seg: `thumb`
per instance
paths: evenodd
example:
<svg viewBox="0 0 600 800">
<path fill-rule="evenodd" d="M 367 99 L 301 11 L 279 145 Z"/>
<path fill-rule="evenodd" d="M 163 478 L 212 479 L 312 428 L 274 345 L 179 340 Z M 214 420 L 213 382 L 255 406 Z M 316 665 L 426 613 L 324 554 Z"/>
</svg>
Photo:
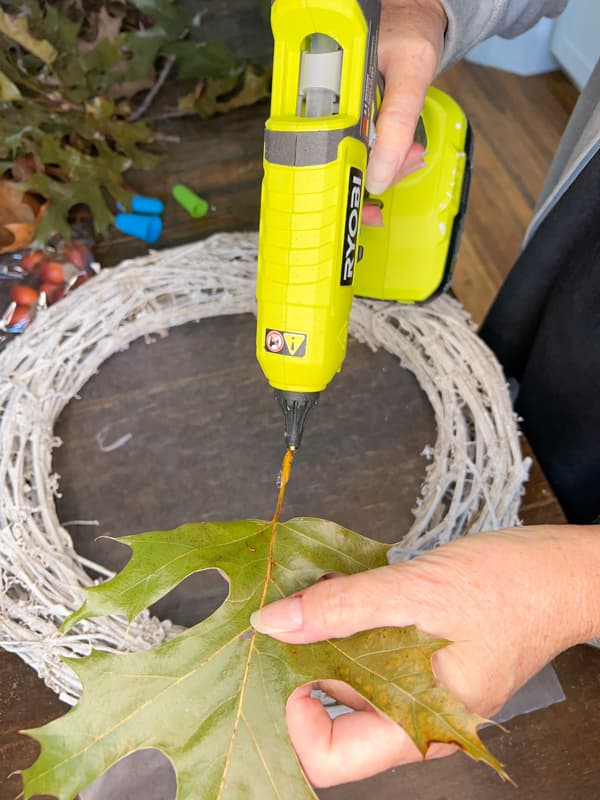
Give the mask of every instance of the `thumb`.
<svg viewBox="0 0 600 800">
<path fill-rule="evenodd" d="M 333 638 L 342 638 L 364 630 L 387 626 L 403 626 L 415 623 L 411 602 L 406 603 L 399 590 L 398 567 L 387 566 L 350 576 L 343 576 L 320 582 L 296 594 L 267 606 L 253 613 L 249 621 L 258 632 L 270 635 L 286 643 L 308 643 Z"/>
<path fill-rule="evenodd" d="M 426 0 L 415 4 L 396 2 L 385 3 L 382 8 L 382 20 L 378 54 L 380 70 L 385 80 L 385 92 L 376 125 L 377 135 L 369 159 L 366 182 L 368 191 L 372 194 L 380 194 L 403 174 L 403 166 L 412 144 L 415 130 L 428 87 L 438 67 L 441 56 L 447 19 L 439 0 Z"/>
<path fill-rule="evenodd" d="M 416 149 L 415 155 L 422 161 L 424 154 L 423 147 L 413 145 L 415 131 L 429 84 L 428 78 L 420 75 L 412 81 L 397 68 L 391 71 L 391 80 L 386 85 L 385 94 L 376 125 L 376 137 L 370 153 L 367 168 L 366 185 L 369 192 L 374 195 L 381 195 L 403 172 L 410 173 L 410 167 L 405 165 L 409 156 Z"/>
</svg>

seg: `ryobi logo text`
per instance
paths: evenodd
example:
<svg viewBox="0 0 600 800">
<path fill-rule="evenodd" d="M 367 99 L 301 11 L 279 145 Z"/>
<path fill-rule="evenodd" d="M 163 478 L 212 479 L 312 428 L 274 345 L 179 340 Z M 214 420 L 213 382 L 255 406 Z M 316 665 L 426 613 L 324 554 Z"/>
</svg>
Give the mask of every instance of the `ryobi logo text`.
<svg viewBox="0 0 600 800">
<path fill-rule="evenodd" d="M 362 171 L 351 166 L 349 176 L 348 195 L 346 213 L 344 239 L 342 253 L 342 262 L 340 286 L 350 286 L 353 282 L 354 268 L 356 260 L 357 243 L 359 228 L 359 211 L 362 194 L 363 178 Z"/>
</svg>

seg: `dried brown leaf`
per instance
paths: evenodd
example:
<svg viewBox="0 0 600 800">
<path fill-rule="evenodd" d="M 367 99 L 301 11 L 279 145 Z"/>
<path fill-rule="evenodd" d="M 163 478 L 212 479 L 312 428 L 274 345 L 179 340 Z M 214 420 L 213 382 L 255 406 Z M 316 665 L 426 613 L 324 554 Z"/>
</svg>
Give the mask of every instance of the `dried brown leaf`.
<svg viewBox="0 0 600 800">
<path fill-rule="evenodd" d="M 102 6 L 97 15 L 95 36 L 93 40 L 89 40 L 80 39 L 78 45 L 78 52 L 81 54 L 86 54 L 93 50 L 101 41 L 107 40 L 112 43 L 118 38 L 124 17 L 124 12 L 113 16 L 109 12 L 106 6 Z"/>
</svg>

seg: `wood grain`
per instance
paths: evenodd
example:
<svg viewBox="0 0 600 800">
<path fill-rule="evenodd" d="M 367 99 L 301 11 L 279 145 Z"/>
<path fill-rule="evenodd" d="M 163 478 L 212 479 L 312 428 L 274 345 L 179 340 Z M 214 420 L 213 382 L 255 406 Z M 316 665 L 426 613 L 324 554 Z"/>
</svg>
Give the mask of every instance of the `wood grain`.
<svg viewBox="0 0 600 800">
<path fill-rule="evenodd" d="M 15 800 L 22 788 L 21 776 L 12 773 L 29 765 L 37 756 L 40 747 L 35 741 L 19 733 L 23 729 L 38 727 L 64 713 L 69 708 L 60 701 L 56 695 L 40 681 L 35 672 L 15 655 L 0 648 L 0 800 Z"/>
</svg>

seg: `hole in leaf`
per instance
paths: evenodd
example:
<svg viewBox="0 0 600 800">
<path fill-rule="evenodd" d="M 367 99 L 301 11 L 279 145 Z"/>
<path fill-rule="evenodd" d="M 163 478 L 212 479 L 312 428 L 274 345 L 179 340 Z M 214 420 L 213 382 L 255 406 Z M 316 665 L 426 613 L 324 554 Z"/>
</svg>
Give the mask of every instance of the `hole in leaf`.
<svg viewBox="0 0 600 800">
<path fill-rule="evenodd" d="M 80 794 L 81 800 L 106 800 L 106 798 L 128 798 L 128 800 L 176 800 L 176 782 L 175 773 L 169 759 L 160 751 L 153 748 L 135 752 L 118 762 Z"/>
<path fill-rule="evenodd" d="M 191 574 L 159 600 L 150 606 L 151 613 L 163 620 L 169 619 L 176 625 L 190 627 L 207 618 L 222 605 L 229 593 L 229 583 L 217 569 L 209 569 Z M 131 558 L 131 550 L 114 538 L 107 536 L 97 536 L 97 529 L 93 526 L 81 528 L 75 524 L 69 528 L 77 544 L 77 550 L 81 555 L 118 573 L 124 568 Z M 94 571 L 85 569 L 92 578 L 98 577 Z"/>
<path fill-rule="evenodd" d="M 149 610 L 161 619 L 170 619 L 173 623 L 187 627 L 193 626 L 209 616 L 224 603 L 229 591 L 229 583 L 216 569 L 212 569 L 190 575 L 160 600 L 153 604 Z"/>
</svg>

